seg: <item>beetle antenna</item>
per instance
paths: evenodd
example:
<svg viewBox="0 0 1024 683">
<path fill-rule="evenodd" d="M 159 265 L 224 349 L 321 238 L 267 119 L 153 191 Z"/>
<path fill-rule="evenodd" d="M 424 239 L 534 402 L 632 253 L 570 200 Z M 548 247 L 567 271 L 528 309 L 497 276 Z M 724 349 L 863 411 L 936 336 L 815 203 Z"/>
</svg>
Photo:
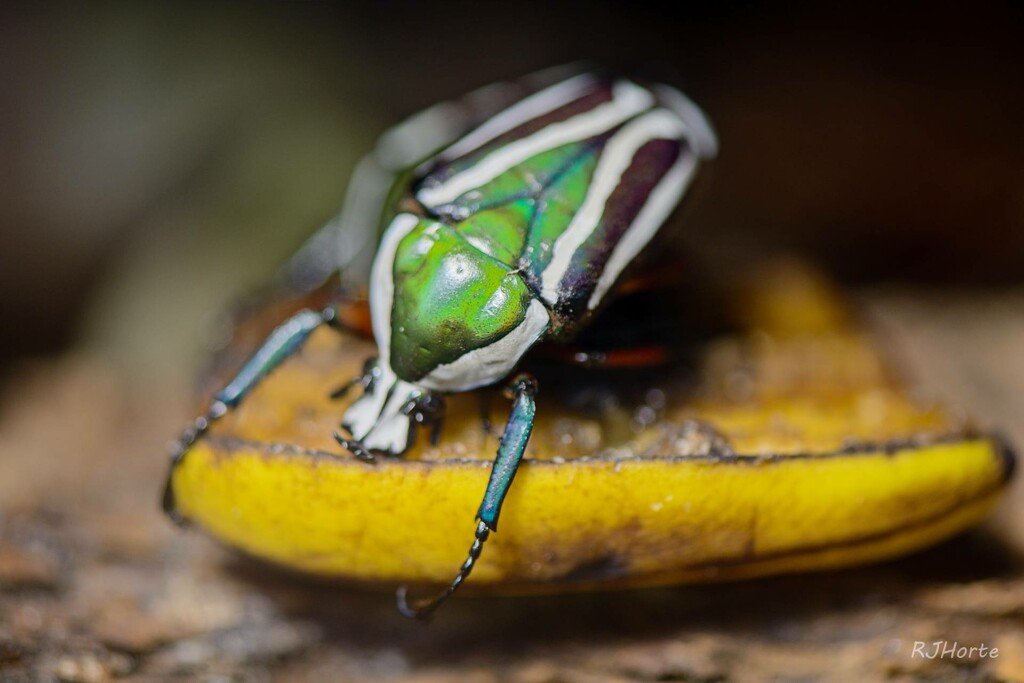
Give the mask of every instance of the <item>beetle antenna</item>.
<svg viewBox="0 0 1024 683">
<path fill-rule="evenodd" d="M 484 521 L 478 521 L 474 541 L 470 548 L 466 559 L 457 574 L 444 591 L 432 598 L 426 598 L 415 600 L 410 603 L 408 599 L 408 586 L 402 585 L 396 591 L 397 609 L 403 616 L 419 619 L 426 619 L 454 594 L 471 573 L 491 532 L 491 528 Z"/>
</svg>

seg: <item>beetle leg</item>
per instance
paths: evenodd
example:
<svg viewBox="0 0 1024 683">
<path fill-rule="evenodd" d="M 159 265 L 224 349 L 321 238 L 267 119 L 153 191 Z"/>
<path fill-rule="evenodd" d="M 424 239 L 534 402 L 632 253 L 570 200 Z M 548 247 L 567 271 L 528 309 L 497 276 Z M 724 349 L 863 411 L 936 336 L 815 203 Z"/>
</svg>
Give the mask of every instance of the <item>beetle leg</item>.
<svg viewBox="0 0 1024 683">
<path fill-rule="evenodd" d="M 439 443 L 444 420 L 442 415 L 433 421 L 431 429 L 430 440 L 431 445 L 435 446 Z"/>
<path fill-rule="evenodd" d="M 379 371 L 375 357 L 371 357 L 365 362 L 362 374 L 350 380 L 336 389 L 330 392 L 329 398 L 333 400 L 338 400 L 344 398 L 355 386 L 361 386 L 364 391 L 372 391 L 373 384 L 379 375 Z"/>
<path fill-rule="evenodd" d="M 403 406 L 401 412 L 411 417 L 413 429 L 417 427 L 430 427 L 430 441 L 432 446 L 436 446 L 439 440 L 444 416 L 446 412 L 446 407 L 444 399 L 436 394 L 426 393 L 410 401 Z M 414 434 L 410 436 L 410 441 L 413 441 Z"/>
<path fill-rule="evenodd" d="M 329 393 L 329 398 L 332 400 L 338 400 L 343 398 L 356 386 L 363 386 L 365 390 L 366 381 L 364 376 L 360 376 L 351 379 L 339 387 Z"/>
<path fill-rule="evenodd" d="M 481 426 L 485 439 L 492 435 L 492 430 L 493 426 L 490 413 L 490 402 L 491 397 L 490 392 L 479 392 L 479 405 L 481 422 Z"/>
<path fill-rule="evenodd" d="M 171 473 L 181 461 L 189 449 L 209 428 L 212 423 L 239 405 L 248 393 L 268 374 L 301 348 L 312 332 L 324 324 L 334 327 L 338 326 L 336 311 L 332 305 L 320 311 L 301 310 L 275 329 L 229 383 L 214 396 L 206 412 L 197 418 L 183 432 L 173 447 L 171 454 Z M 162 500 L 162 508 L 173 520 L 180 523 L 182 519 L 176 510 L 169 472 Z"/>
<path fill-rule="evenodd" d="M 358 459 L 368 463 L 376 463 L 376 458 L 372 452 L 367 449 L 356 439 L 347 439 L 336 431 L 331 434 L 335 440 L 341 447 L 349 452 Z"/>
<path fill-rule="evenodd" d="M 398 610 L 405 616 L 415 618 L 427 618 L 457 590 L 471 573 L 491 532 L 496 532 L 501 508 L 518 468 L 534 425 L 536 407 L 535 403 L 536 381 L 528 375 L 520 375 L 509 385 L 514 397 L 513 408 L 502 435 L 487 487 L 477 514 L 477 526 L 474 540 L 460 569 L 447 588 L 435 597 L 408 602 L 407 586 L 401 586 L 397 593 Z"/>
<path fill-rule="evenodd" d="M 619 369 L 656 367 L 670 362 L 672 358 L 672 348 L 667 344 L 648 344 L 639 346 L 601 350 L 594 350 L 568 345 L 551 345 L 539 351 L 537 355 L 556 362 L 588 369 Z"/>
<path fill-rule="evenodd" d="M 445 403 L 442 397 L 427 393 L 414 398 L 402 406 L 401 413 L 410 417 L 410 429 L 409 442 L 414 441 L 414 432 L 417 427 L 431 426 L 431 444 L 436 445 L 438 441 L 445 411 Z M 365 370 L 362 376 L 351 381 L 331 394 L 332 398 L 342 395 L 353 386 L 361 385 L 365 391 L 373 391 L 374 384 L 380 376 L 379 366 L 375 357 L 367 361 Z M 361 460 L 370 463 L 376 462 L 376 456 L 357 439 L 345 437 L 334 431 L 333 437 L 339 445 Z"/>
<path fill-rule="evenodd" d="M 343 398 L 354 386 L 361 386 L 364 392 L 372 391 L 375 383 L 379 377 L 380 372 L 376 357 L 371 357 L 365 362 L 362 374 L 352 379 L 330 393 L 329 398 L 336 400 Z M 374 463 L 376 459 L 373 453 L 369 450 L 358 440 L 346 438 L 336 431 L 331 434 L 336 442 L 344 449 L 350 452 L 357 458 L 368 463 Z"/>
</svg>

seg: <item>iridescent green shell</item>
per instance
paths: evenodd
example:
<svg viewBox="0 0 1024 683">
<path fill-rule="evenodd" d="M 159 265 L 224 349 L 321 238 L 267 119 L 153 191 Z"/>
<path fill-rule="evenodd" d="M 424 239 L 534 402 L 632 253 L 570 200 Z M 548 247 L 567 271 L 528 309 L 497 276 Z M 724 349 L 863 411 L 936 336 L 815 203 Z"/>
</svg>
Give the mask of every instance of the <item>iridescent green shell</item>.
<svg viewBox="0 0 1024 683">
<path fill-rule="evenodd" d="M 629 261 L 642 249 L 678 201 L 696 168 L 698 157 L 713 152 L 713 139 L 702 118 L 694 126 L 687 102 L 675 90 L 644 88 L 632 82 L 583 73 L 525 98 L 421 165 L 407 186 L 405 207 L 418 202 L 422 219 L 445 227 L 441 233 L 424 221 L 415 230 L 445 237 L 428 252 L 414 239 L 402 240 L 394 266 L 395 298 L 391 313 L 393 362 L 400 375 L 416 380 L 428 374 L 431 363 L 442 364 L 501 337 L 521 322 L 525 309 L 520 296 L 531 295 L 543 301 L 552 316 L 549 333 L 567 337 L 584 324 Z M 446 265 L 456 260 L 477 262 L 480 273 L 502 267 L 519 277 L 527 289 L 510 288 L 500 315 L 480 315 L 491 295 L 509 287 L 493 272 L 489 282 L 474 277 L 465 280 Z M 428 285 L 421 268 L 431 273 Z M 632 230 L 636 239 L 624 240 Z"/>
</svg>

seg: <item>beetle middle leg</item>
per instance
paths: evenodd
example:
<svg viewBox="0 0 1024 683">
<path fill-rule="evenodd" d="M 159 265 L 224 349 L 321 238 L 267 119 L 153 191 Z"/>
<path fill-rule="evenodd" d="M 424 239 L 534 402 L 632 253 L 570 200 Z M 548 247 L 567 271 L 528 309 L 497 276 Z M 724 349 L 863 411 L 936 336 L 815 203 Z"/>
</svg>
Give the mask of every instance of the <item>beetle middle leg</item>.
<svg viewBox="0 0 1024 683">
<path fill-rule="evenodd" d="M 513 407 L 503 432 L 487 486 L 477 514 L 477 525 L 474 540 L 460 569 L 444 591 L 434 597 L 409 602 L 406 586 L 401 586 L 397 593 L 398 609 L 405 616 L 415 618 L 427 618 L 455 592 L 470 575 L 490 534 L 496 531 L 501 508 L 517 471 L 534 425 L 536 410 L 535 396 L 537 388 L 536 381 L 528 375 L 520 375 L 514 379 L 509 388 L 514 400 Z"/>
</svg>

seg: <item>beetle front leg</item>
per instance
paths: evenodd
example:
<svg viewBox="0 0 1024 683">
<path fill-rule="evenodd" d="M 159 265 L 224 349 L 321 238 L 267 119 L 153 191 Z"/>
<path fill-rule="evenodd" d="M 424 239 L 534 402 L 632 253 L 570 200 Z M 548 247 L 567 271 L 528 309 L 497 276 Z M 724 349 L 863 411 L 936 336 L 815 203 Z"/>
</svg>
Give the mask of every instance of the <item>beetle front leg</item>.
<svg viewBox="0 0 1024 683">
<path fill-rule="evenodd" d="M 502 506 L 517 471 L 534 425 L 536 409 L 535 396 L 537 387 L 535 379 L 527 375 L 520 375 L 509 385 L 514 398 L 513 408 L 504 430 L 483 499 L 477 513 L 477 529 L 466 559 L 455 577 L 444 591 L 432 598 L 417 600 L 409 604 L 407 597 L 407 588 L 403 585 L 397 590 L 398 610 L 405 616 L 413 618 L 426 618 L 450 597 L 470 575 L 491 532 L 496 532 L 498 520 Z"/>
<path fill-rule="evenodd" d="M 372 357 L 365 362 L 362 374 L 329 393 L 329 398 L 336 400 L 344 398 L 355 387 L 360 386 L 364 393 L 373 391 L 376 381 L 380 378 L 381 372 L 376 357 Z M 373 453 L 367 449 L 356 439 L 347 438 L 335 430 L 332 435 L 336 442 L 344 449 L 351 453 L 357 458 L 368 463 L 375 463 L 376 459 Z"/>
<path fill-rule="evenodd" d="M 211 424 L 239 405 L 263 378 L 301 348 L 310 335 L 323 324 L 338 328 L 336 308 L 329 306 L 320 311 L 305 309 L 297 313 L 275 329 L 229 383 L 215 395 L 205 413 L 197 418 L 183 432 L 172 449 L 171 465 L 162 500 L 163 510 L 176 522 L 183 522 L 176 510 L 171 481 L 171 474 L 190 448 L 209 428 Z"/>
<path fill-rule="evenodd" d="M 408 402 L 402 409 L 402 413 L 411 417 L 414 429 L 421 427 L 430 427 L 430 444 L 435 447 L 439 441 L 446 411 L 445 399 L 437 395 L 426 393 Z"/>
</svg>

